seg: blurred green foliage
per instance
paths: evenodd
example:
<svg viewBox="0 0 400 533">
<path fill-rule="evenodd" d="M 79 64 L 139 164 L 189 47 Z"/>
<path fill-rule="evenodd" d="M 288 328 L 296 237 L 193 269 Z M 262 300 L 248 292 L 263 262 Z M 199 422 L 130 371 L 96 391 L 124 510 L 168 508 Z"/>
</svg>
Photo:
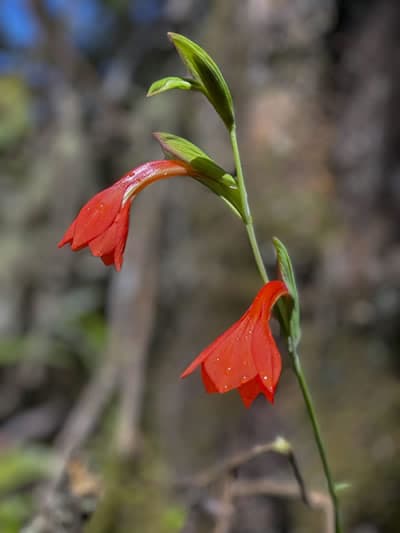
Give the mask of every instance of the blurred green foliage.
<svg viewBox="0 0 400 533">
<path fill-rule="evenodd" d="M 16 489 L 22 485 L 26 485 L 46 476 L 50 471 L 53 464 L 51 460 L 50 452 L 44 448 L 34 446 L 22 448 L 15 447 L 8 449 L 7 448 L 0 452 L 0 493 L 9 492 Z"/>
<path fill-rule="evenodd" d="M 50 452 L 44 447 L 36 447 L 31 446 L 23 448 L 21 447 L 7 448 L 0 451 L 0 524 L 2 533 L 16 533 L 20 531 L 22 526 L 31 515 L 33 508 L 33 502 L 31 486 L 49 475 L 54 462 Z"/>
<path fill-rule="evenodd" d="M 0 521 L 2 533 L 16 533 L 20 531 L 24 523 L 29 517 L 32 511 L 32 501 L 29 496 L 15 495 L 6 498 L 0 501 Z"/>
<path fill-rule="evenodd" d="M 6 149 L 12 144 L 22 138 L 28 131 L 30 123 L 31 111 L 31 104 L 30 93 L 26 84 L 19 77 L 9 76 L 0 77 L 0 150 Z"/>
</svg>

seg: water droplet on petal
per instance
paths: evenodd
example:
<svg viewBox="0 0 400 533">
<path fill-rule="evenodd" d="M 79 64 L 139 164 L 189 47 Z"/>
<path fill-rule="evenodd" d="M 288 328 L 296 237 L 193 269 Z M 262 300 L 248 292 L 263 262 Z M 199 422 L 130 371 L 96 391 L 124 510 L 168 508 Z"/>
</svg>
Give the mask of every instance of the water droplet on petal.
<svg viewBox="0 0 400 533">
<path fill-rule="evenodd" d="M 264 375 L 263 378 L 264 381 L 268 380 L 268 376 L 266 375 Z"/>
<path fill-rule="evenodd" d="M 226 374 L 229 374 L 231 372 L 232 368 L 233 367 L 227 367 L 226 370 Z"/>
<path fill-rule="evenodd" d="M 248 379 L 246 375 L 243 375 L 241 378 L 242 381 L 246 381 Z"/>
<path fill-rule="evenodd" d="M 223 387 L 224 390 L 227 390 L 228 388 L 227 384 L 226 386 L 225 384 Z"/>
</svg>

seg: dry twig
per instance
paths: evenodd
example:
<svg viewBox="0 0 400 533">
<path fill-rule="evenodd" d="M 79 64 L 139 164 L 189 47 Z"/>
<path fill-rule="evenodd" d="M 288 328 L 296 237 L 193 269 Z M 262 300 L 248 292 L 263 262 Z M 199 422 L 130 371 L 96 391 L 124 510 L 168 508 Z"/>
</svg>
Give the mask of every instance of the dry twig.
<svg viewBox="0 0 400 533">
<path fill-rule="evenodd" d="M 307 491 L 295 454 L 288 444 L 287 449 L 279 450 L 278 441 L 255 446 L 214 465 L 200 473 L 190 480 L 186 480 L 181 486 L 191 487 L 202 490 L 217 482 L 222 482 L 222 491 L 219 508 L 221 512 L 216 513 L 216 520 L 214 533 L 229 533 L 235 510 L 235 499 L 246 496 L 267 495 L 286 499 L 301 500 L 313 509 L 322 510 L 325 518 L 324 533 L 334 533 L 334 521 L 332 505 L 328 495 L 318 491 Z M 253 480 L 249 479 L 235 479 L 234 474 L 237 469 L 251 460 L 265 453 L 270 452 L 280 453 L 286 455 L 293 470 L 296 482 L 282 481 L 265 478 Z M 193 505 L 198 503 L 198 498 L 193 501 Z"/>
<path fill-rule="evenodd" d="M 267 495 L 289 499 L 299 500 L 302 497 L 300 488 L 296 483 L 279 481 L 265 478 L 254 480 L 238 480 L 233 482 L 231 486 L 231 493 L 232 499 L 240 497 L 259 495 Z M 333 511 L 330 499 L 328 495 L 318 491 L 310 491 L 308 494 L 309 501 L 312 509 L 318 509 L 324 511 L 325 521 L 324 533 L 334 533 L 334 520 Z"/>
</svg>

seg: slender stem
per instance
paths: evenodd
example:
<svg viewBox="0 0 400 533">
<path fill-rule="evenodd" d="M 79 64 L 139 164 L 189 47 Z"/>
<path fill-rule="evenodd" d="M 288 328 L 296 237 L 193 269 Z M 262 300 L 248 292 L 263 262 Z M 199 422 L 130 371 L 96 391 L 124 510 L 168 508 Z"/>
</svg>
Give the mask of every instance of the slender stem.
<svg viewBox="0 0 400 533">
<path fill-rule="evenodd" d="M 335 533 L 342 533 L 340 521 L 339 504 L 325 449 L 315 411 L 310 391 L 304 375 L 299 357 L 290 337 L 290 327 L 283 309 L 282 302 L 278 300 L 278 312 L 286 334 L 289 346 L 289 350 L 293 359 L 293 363 L 294 371 L 300 387 L 314 434 L 314 438 L 317 445 L 334 511 L 335 527 Z M 242 167 L 235 125 L 230 132 L 230 137 L 236 169 L 240 194 L 244 211 L 244 220 L 250 243 L 257 266 L 261 277 L 265 284 L 268 280 L 268 276 L 264 265 L 255 233 L 245 183 Z"/>
<path fill-rule="evenodd" d="M 246 189 L 239 150 L 236 132 L 236 127 L 234 126 L 230 132 L 230 136 L 236 170 L 240 195 L 244 211 L 244 220 L 249 240 L 255 260 L 258 269 L 261 277 L 264 283 L 268 282 L 268 277 L 257 240 L 255 232 Z"/>
<path fill-rule="evenodd" d="M 334 510 L 335 522 L 335 533 L 341 533 L 339 506 L 339 504 L 336 492 L 323 441 L 313 402 L 310 391 L 302 367 L 300 359 L 295 348 L 291 354 L 293 361 L 294 371 L 296 375 L 303 397 L 312 426 L 314 436 L 318 449 L 327 483 Z"/>
</svg>

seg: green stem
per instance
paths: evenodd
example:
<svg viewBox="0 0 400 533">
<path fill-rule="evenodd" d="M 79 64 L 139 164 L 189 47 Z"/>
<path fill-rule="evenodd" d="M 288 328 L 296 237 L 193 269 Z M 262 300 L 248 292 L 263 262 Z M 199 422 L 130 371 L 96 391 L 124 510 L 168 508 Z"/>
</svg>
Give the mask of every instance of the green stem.
<svg viewBox="0 0 400 533">
<path fill-rule="evenodd" d="M 230 132 L 230 136 L 236 170 L 240 195 L 244 211 L 244 221 L 249 240 L 257 267 L 264 283 L 268 282 L 268 277 L 257 240 L 255 232 L 246 189 L 239 150 L 236 132 L 236 127 L 234 126 Z"/>
<path fill-rule="evenodd" d="M 311 395 L 296 348 L 295 347 L 291 353 L 293 362 L 294 371 L 296 375 L 303 397 L 312 426 L 315 440 L 317 445 L 329 491 L 334 511 L 335 529 L 335 533 L 341 533 L 342 529 L 340 523 L 339 503 L 336 492 L 323 441 L 313 402 Z"/>
<path fill-rule="evenodd" d="M 293 359 L 293 367 L 301 390 L 313 431 L 323 468 L 334 512 L 335 528 L 335 533 L 341 533 L 339 506 L 334 484 L 326 454 L 310 391 L 306 381 L 296 349 L 292 344 L 290 337 L 290 327 L 284 310 L 283 303 L 280 299 L 278 302 L 278 313 L 289 344 L 289 350 Z M 268 282 L 268 277 L 257 240 L 253 224 L 242 167 L 236 132 L 235 125 L 230 132 L 230 136 L 237 176 L 239 189 L 244 212 L 244 220 L 249 240 L 260 275 L 264 283 Z"/>
</svg>

